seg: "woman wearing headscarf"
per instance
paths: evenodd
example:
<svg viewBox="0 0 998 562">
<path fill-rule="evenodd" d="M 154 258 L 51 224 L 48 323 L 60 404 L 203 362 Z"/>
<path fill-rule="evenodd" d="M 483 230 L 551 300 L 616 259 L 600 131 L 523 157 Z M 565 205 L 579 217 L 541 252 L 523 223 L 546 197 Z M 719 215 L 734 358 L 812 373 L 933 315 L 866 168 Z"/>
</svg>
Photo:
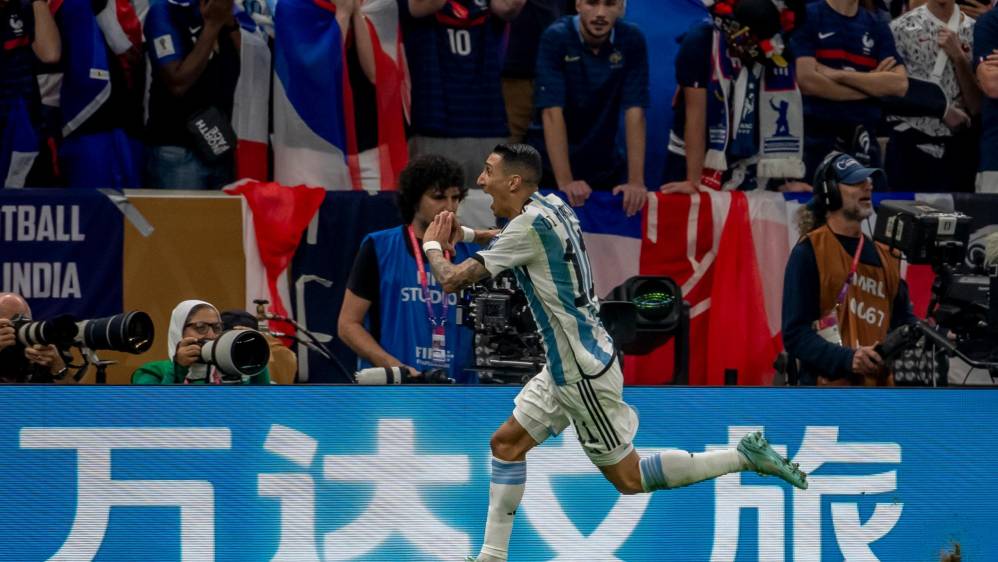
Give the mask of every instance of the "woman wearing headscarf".
<svg viewBox="0 0 998 562">
<path fill-rule="evenodd" d="M 178 304 L 172 311 L 168 333 L 168 359 L 149 363 L 136 370 L 132 377 L 132 384 L 221 384 L 223 375 L 213 366 L 200 362 L 201 347 L 204 342 L 217 339 L 223 330 L 219 312 L 212 304 L 198 300 L 187 300 Z M 266 368 L 258 374 L 248 377 L 243 377 L 243 384 L 270 384 L 270 373 Z"/>
</svg>

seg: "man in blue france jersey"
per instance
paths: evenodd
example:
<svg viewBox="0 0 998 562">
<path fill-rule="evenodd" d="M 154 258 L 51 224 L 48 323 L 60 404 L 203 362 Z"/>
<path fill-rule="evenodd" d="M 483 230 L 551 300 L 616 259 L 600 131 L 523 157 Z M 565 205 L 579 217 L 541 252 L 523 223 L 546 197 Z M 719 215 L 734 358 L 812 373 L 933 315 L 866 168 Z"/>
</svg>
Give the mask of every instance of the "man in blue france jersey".
<svg viewBox="0 0 998 562">
<path fill-rule="evenodd" d="M 550 26 L 541 37 L 537 55 L 533 121 L 528 131 L 528 142 L 544 154 L 545 175 L 542 180 L 543 185 L 564 191 L 573 207 L 582 205 L 593 191 L 610 191 L 623 194 L 623 207 L 629 216 L 639 212 L 648 196 L 643 173 L 646 141 L 646 109 L 649 105 L 648 60 L 644 35 L 636 25 L 621 20 L 624 10 L 624 0 L 576 0 L 578 15 L 563 17 Z M 625 140 L 623 148 L 617 140 L 621 112 L 624 116 Z"/>
<path fill-rule="evenodd" d="M 35 61 L 51 64 L 58 62 L 61 55 L 61 40 L 47 3 L 43 0 L 0 0 L 0 187 L 23 187 L 39 148 L 38 128 L 41 122 L 39 89 L 35 71 Z"/>
<path fill-rule="evenodd" d="M 982 100 L 982 128 L 980 144 L 980 157 L 976 190 L 985 193 L 998 193 L 998 10 L 992 10 L 981 16 L 974 29 L 973 60 L 976 76 L 984 96 Z"/>
<path fill-rule="evenodd" d="M 148 103 L 146 180 L 150 187 L 177 189 L 204 189 L 217 188 L 233 180 L 235 172 L 232 151 L 214 161 L 208 160 L 198 151 L 194 136 L 188 129 L 188 123 L 196 115 L 214 107 L 225 120 L 231 120 L 236 85 L 240 69 L 240 30 L 233 14 L 233 0 L 152 0 L 144 24 L 144 32 L 152 65 L 152 80 Z"/>
<path fill-rule="evenodd" d="M 440 212 L 424 234 L 424 248 L 435 276 L 449 293 L 511 268 L 526 296 L 545 346 L 547 366 L 527 383 L 516 398 L 513 414 L 491 437 L 492 471 L 489 506 L 484 543 L 479 556 L 466 559 L 487 562 L 506 560 L 514 516 L 525 489 L 527 451 L 573 424 L 585 453 L 622 494 L 632 494 L 679 487 L 734 472 L 749 470 L 775 475 L 802 489 L 807 487 L 806 474 L 774 452 L 759 432 L 745 436 L 736 449 L 692 454 L 677 449 L 640 459 L 632 444 L 638 425 L 637 413 L 622 399 L 623 379 L 613 342 L 600 320 L 591 270 L 578 220 L 571 207 L 555 195 L 541 196 L 537 191 L 542 172 L 541 154 L 528 145 L 510 144 L 495 146 L 476 182 L 492 197 L 492 209 L 497 216 L 511 220 L 491 241 L 487 249 L 456 265 L 444 258 L 443 252 L 464 235 L 452 212 Z"/>
<path fill-rule="evenodd" d="M 518 14 L 526 0 L 398 0 L 407 61 L 411 76 L 411 122 L 410 155 L 414 157 L 424 154 L 446 154 L 460 163 L 465 173 L 466 187 L 474 187 L 473 180 L 480 168 L 480 155 L 508 137 L 508 131 L 501 85 L 501 51 L 506 22 Z"/>
<path fill-rule="evenodd" d="M 879 98 L 887 96 L 903 96 L 907 89 L 906 72 L 887 23 L 859 5 L 859 0 L 819 0 L 808 5 L 805 23 L 792 35 L 791 49 L 796 59 L 797 80 L 804 97 L 804 158 L 807 169 L 805 177 L 810 178 L 825 155 L 835 149 L 858 150 L 870 157 L 869 166 L 880 167 L 880 151 L 875 136 L 875 128 L 881 117 Z"/>
</svg>

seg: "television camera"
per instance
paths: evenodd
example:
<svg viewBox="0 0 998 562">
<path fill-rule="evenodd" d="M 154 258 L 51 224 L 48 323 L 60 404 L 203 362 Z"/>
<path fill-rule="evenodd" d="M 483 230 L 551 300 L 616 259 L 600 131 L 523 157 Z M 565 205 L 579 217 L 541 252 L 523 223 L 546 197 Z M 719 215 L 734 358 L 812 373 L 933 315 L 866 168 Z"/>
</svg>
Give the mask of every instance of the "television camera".
<svg viewBox="0 0 998 562">
<path fill-rule="evenodd" d="M 546 361 L 544 346 L 525 295 L 518 285 L 512 272 L 507 271 L 465 290 L 458 312 L 458 322 L 475 331 L 474 348 L 475 368 L 479 373 L 479 382 L 524 383 L 542 369 Z M 670 337 L 676 340 L 674 382 L 682 384 L 688 382 L 689 306 L 682 299 L 679 286 L 668 277 L 634 276 L 611 291 L 607 299 L 601 302 L 599 315 L 619 352 L 634 355 L 644 355 L 664 344 Z"/>
<path fill-rule="evenodd" d="M 898 328 L 891 332 L 881 345 L 879 351 L 886 362 L 917 345 L 937 348 L 952 356 L 958 356 L 973 367 L 987 368 L 993 380 L 998 377 L 998 262 L 988 263 L 979 248 L 975 250 L 969 245 L 971 217 L 959 212 L 948 212 L 924 202 L 886 200 L 881 203 L 874 232 L 874 239 L 900 252 L 910 264 L 930 264 L 936 274 L 927 315 L 937 326 L 948 329 L 954 336 L 953 342 L 941 335 L 936 328 L 924 322 Z M 975 257 L 972 263 L 967 261 L 968 251 Z"/>
<path fill-rule="evenodd" d="M 457 310 L 457 324 L 471 328 L 474 332 L 474 345 L 475 369 L 479 372 L 479 383 L 524 383 L 539 372 L 546 362 L 544 348 L 525 295 L 517 284 L 513 272 L 508 271 L 473 285 L 464 291 Z"/>
</svg>

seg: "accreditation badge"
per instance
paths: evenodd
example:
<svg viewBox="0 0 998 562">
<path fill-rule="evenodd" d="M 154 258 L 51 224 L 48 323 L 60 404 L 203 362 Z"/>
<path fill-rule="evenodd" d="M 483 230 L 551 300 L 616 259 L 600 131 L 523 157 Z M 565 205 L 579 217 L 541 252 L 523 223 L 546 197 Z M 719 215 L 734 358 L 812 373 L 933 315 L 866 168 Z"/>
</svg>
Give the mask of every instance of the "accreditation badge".
<svg viewBox="0 0 998 562">
<path fill-rule="evenodd" d="M 445 328 L 442 326 L 435 326 L 432 333 L 431 352 L 430 358 L 433 363 L 440 366 L 444 366 L 447 362 L 446 357 L 446 341 Z"/>
</svg>

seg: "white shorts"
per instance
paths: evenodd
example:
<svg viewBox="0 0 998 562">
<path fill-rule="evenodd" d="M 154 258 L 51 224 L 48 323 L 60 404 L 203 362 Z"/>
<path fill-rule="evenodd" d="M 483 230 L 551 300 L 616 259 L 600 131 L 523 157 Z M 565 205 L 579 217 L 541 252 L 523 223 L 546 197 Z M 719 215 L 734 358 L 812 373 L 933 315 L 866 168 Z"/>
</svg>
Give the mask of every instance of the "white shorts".
<svg viewBox="0 0 998 562">
<path fill-rule="evenodd" d="M 594 379 L 583 379 L 577 382 L 560 386 L 555 383 L 546 367 L 526 384 L 515 399 L 514 417 L 539 445 L 550 436 L 558 435 L 572 422 L 575 426 L 579 440 L 586 454 L 596 466 L 610 466 L 618 463 L 633 450 L 632 441 L 638 427 L 638 415 L 622 398 L 623 379 L 618 362 L 614 361 L 604 374 Z"/>
</svg>

